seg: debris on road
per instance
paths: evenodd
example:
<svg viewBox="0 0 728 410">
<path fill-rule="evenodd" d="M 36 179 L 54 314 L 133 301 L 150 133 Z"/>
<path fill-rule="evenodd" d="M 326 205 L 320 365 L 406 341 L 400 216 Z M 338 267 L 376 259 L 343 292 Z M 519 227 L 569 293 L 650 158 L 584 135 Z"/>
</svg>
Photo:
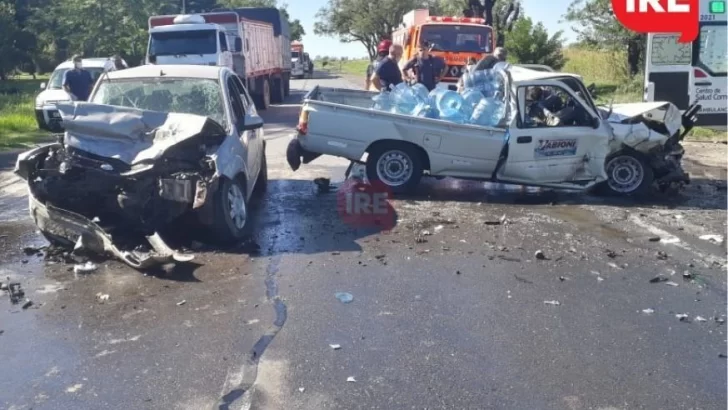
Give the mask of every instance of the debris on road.
<svg viewBox="0 0 728 410">
<path fill-rule="evenodd" d="M 556 300 L 546 300 L 548 301 L 544 301 L 544 304 L 556 306 L 559 306 L 560 304 L 560 302 Z"/>
<path fill-rule="evenodd" d="M 341 345 L 339 344 L 331 344 L 329 345 L 331 349 L 335 350 L 339 350 L 341 349 Z"/>
<path fill-rule="evenodd" d="M 654 309 L 648 308 L 647 309 L 643 309 L 642 312 L 642 313 L 647 314 L 651 314 L 655 312 Z"/>
<path fill-rule="evenodd" d="M 533 284 L 533 282 L 529 280 L 518 276 L 519 275 L 514 274 L 515 279 L 520 282 L 528 284 Z"/>
<path fill-rule="evenodd" d="M 96 297 L 101 301 L 106 301 L 110 299 L 110 295 L 108 294 L 104 294 L 99 292 L 99 293 L 96 294 Z"/>
<path fill-rule="evenodd" d="M 22 309 L 25 310 L 33 306 L 33 302 L 29 299 L 27 299 L 26 297 L 25 302 L 22 306 Z"/>
<path fill-rule="evenodd" d="M 661 260 L 665 260 L 668 259 L 668 255 L 666 252 L 662 251 L 658 251 L 657 254 L 657 259 Z"/>
<path fill-rule="evenodd" d="M 668 280 L 668 278 L 662 275 L 657 275 L 657 276 L 649 280 L 650 283 L 654 283 L 667 282 Z"/>
<path fill-rule="evenodd" d="M 305 390 L 305 388 L 304 387 L 300 387 L 298 388 L 299 392 L 303 393 Z"/>
<path fill-rule="evenodd" d="M 356 379 L 353 377 L 351 376 L 347 378 L 347 382 L 356 382 Z"/>
<path fill-rule="evenodd" d="M 708 320 L 701 316 L 696 316 L 695 319 L 695 321 L 700 322 L 705 322 Z"/>
<path fill-rule="evenodd" d="M 537 250 L 534 254 L 535 258 L 539 260 L 547 260 L 547 258 L 542 250 Z"/>
<path fill-rule="evenodd" d="M 559 280 L 562 282 L 566 281 L 568 279 L 564 276 L 559 276 Z"/>
<path fill-rule="evenodd" d="M 443 225 L 439 225 L 434 228 L 434 232 L 436 233 L 444 229 L 444 226 Z"/>
<path fill-rule="evenodd" d="M 74 274 L 87 274 L 97 270 L 98 266 L 93 263 L 89 261 L 83 264 L 78 264 L 73 267 L 73 270 Z"/>
<path fill-rule="evenodd" d="M 317 178 L 313 181 L 316 186 L 317 186 L 318 192 L 322 193 L 326 193 L 330 192 L 331 188 L 330 183 L 330 179 L 328 178 Z"/>
<path fill-rule="evenodd" d="M 43 249 L 45 249 L 45 247 L 33 247 L 29 246 L 23 248 L 23 251 L 27 256 L 36 255 L 40 254 Z"/>
<path fill-rule="evenodd" d="M 616 258 L 618 255 L 615 251 L 608 249 L 605 250 L 606 255 L 610 258 Z"/>
<path fill-rule="evenodd" d="M 347 292 L 337 292 L 336 294 L 335 292 L 335 297 L 341 302 L 345 304 L 351 303 L 354 299 L 353 295 Z"/>
<path fill-rule="evenodd" d="M 681 321 L 684 322 L 688 322 L 689 320 L 689 315 L 687 314 L 676 314 L 675 317 Z"/>
<path fill-rule="evenodd" d="M 662 239 L 658 236 L 654 236 L 647 239 L 651 242 L 658 242 Z"/>
<path fill-rule="evenodd" d="M 16 304 L 20 302 L 20 300 L 26 295 L 20 284 L 21 283 L 8 283 L 8 290 L 10 298 L 12 304 Z"/>
<path fill-rule="evenodd" d="M 696 276 L 694 274 L 688 271 L 684 271 L 682 275 L 684 279 L 692 279 Z"/>
<path fill-rule="evenodd" d="M 675 287 L 679 286 L 676 282 L 672 281 L 669 281 L 665 282 L 665 284 L 671 286 Z"/>
<path fill-rule="evenodd" d="M 597 276 L 597 281 L 599 282 L 604 281 L 604 278 L 600 276 Z"/>
<path fill-rule="evenodd" d="M 186 300 L 182 300 L 176 303 L 177 306 L 181 306 L 185 304 L 186 304 Z"/>
<path fill-rule="evenodd" d="M 717 243 L 721 243 L 724 241 L 724 237 L 722 235 L 710 234 L 706 234 L 708 235 L 703 235 L 699 236 L 699 239 L 703 240 Z"/>
<path fill-rule="evenodd" d="M 622 269 L 621 267 L 614 263 L 610 262 L 609 261 L 608 266 L 609 266 L 613 268 L 614 269 Z"/>
<path fill-rule="evenodd" d="M 83 384 L 76 384 L 72 386 L 71 386 L 66 389 L 66 392 L 70 393 L 74 393 L 81 389 L 83 386 Z"/>
</svg>

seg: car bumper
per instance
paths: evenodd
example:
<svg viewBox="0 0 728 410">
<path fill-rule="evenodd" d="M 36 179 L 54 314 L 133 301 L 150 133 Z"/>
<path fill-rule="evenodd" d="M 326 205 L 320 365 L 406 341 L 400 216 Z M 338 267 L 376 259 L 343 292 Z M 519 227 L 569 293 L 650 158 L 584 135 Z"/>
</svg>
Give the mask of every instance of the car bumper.
<svg viewBox="0 0 728 410">
<path fill-rule="evenodd" d="M 35 111 L 35 115 L 38 126 L 40 129 L 47 130 L 53 132 L 59 132 L 63 130 L 62 121 L 58 109 L 54 106 L 43 106 L 41 107 L 36 107 Z"/>
<path fill-rule="evenodd" d="M 193 257 L 192 255 L 177 253 L 166 244 L 158 234 L 150 235 L 147 239 L 153 250 L 149 252 L 131 251 L 122 250 L 115 246 L 109 234 L 104 231 L 98 224 L 79 214 L 49 205 L 45 205 L 36 199 L 33 194 L 29 191 L 29 207 L 31 216 L 40 230 L 50 238 L 64 244 L 82 248 L 98 254 L 111 254 L 135 269 L 146 269 L 151 267 L 169 263 L 190 261 Z"/>
</svg>

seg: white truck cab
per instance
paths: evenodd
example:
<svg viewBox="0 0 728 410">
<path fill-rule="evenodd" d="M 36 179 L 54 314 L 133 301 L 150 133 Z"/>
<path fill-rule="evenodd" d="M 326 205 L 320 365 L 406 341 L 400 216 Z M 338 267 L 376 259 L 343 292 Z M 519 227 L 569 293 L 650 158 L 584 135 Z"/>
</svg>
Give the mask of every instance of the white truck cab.
<svg viewBox="0 0 728 410">
<path fill-rule="evenodd" d="M 146 62 L 150 63 L 149 56 L 153 55 L 156 59 L 155 63 L 163 65 L 170 64 L 205 65 L 226 67 L 233 70 L 232 41 L 228 36 L 225 28 L 219 24 L 207 23 L 204 17 L 199 15 L 180 15 L 173 19 L 173 24 L 153 27 L 149 28 L 149 41 Z"/>
</svg>

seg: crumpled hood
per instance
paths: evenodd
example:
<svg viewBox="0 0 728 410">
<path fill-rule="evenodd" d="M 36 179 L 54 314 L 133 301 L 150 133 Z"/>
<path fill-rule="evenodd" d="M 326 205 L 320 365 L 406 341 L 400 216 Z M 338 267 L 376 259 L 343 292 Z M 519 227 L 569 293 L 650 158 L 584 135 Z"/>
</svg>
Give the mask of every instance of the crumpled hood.
<svg viewBox="0 0 728 410">
<path fill-rule="evenodd" d="M 120 160 L 130 165 L 159 158 L 167 149 L 181 142 L 205 132 L 214 135 L 226 134 L 224 128 L 216 122 L 206 117 L 191 114 L 169 113 L 141 110 L 132 108 L 81 102 L 57 104 L 65 127 L 64 144 L 71 147 L 97 155 Z"/>
<path fill-rule="evenodd" d="M 644 103 L 638 103 L 616 104 L 612 106 L 612 112 L 608 119 L 609 124 L 613 130 L 615 139 L 629 146 L 641 150 L 647 150 L 657 145 L 662 145 L 672 136 L 679 132 L 682 125 L 682 115 L 677 107 L 669 102 L 648 102 Z M 600 107 L 603 117 L 608 113 L 608 108 Z"/>
</svg>

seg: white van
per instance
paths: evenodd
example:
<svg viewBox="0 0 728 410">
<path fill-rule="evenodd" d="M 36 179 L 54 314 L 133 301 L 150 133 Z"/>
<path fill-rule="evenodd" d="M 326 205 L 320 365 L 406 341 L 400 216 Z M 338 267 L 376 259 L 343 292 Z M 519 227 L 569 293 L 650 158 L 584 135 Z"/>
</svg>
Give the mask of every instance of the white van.
<svg viewBox="0 0 728 410">
<path fill-rule="evenodd" d="M 57 66 L 51 75 L 48 83 L 40 83 L 41 91 L 36 98 L 35 103 L 35 112 L 36 118 L 39 128 L 53 132 L 61 132 L 63 129 L 61 123 L 61 119 L 55 104 L 59 102 L 67 102 L 72 100 L 71 96 L 63 89 L 62 84 L 64 73 L 69 70 L 73 69 L 73 62 L 70 59 Z M 82 60 L 83 68 L 90 73 L 95 82 L 108 66 L 109 58 L 87 58 Z"/>
</svg>

